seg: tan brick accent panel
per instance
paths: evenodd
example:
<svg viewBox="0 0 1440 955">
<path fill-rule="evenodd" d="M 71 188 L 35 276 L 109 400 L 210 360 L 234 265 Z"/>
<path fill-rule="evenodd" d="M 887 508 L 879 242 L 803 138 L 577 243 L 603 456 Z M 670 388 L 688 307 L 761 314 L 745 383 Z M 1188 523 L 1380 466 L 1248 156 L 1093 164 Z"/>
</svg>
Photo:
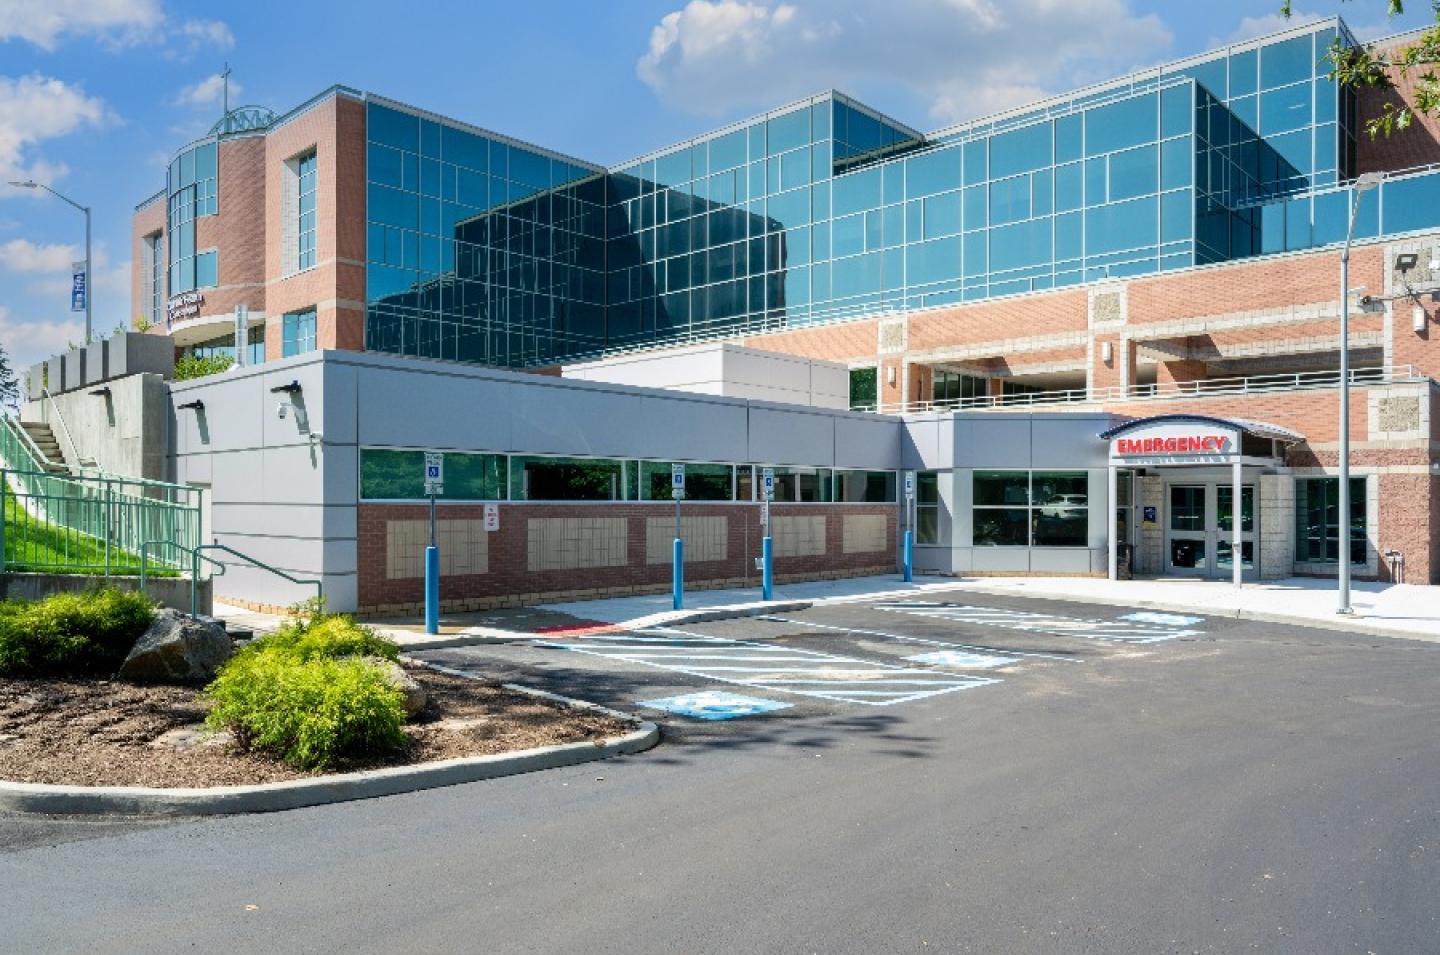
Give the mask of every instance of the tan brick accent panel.
<svg viewBox="0 0 1440 955">
<path fill-rule="evenodd" d="M 722 515 L 706 516 L 682 515 L 681 538 L 684 543 L 684 561 L 687 565 L 693 562 L 724 561 L 728 556 L 728 518 Z M 671 564 L 675 526 L 673 518 L 651 517 L 646 520 L 646 559 L 648 564 Z"/>
<path fill-rule="evenodd" d="M 869 514 L 846 514 L 842 516 L 843 536 L 843 552 L 847 554 L 860 553 L 870 553 L 887 550 L 890 544 L 886 536 L 888 523 L 883 515 Z"/>
<path fill-rule="evenodd" d="M 131 240 L 131 301 L 128 319 L 132 321 L 138 315 L 145 314 L 146 304 L 141 302 L 142 291 L 145 287 L 145 278 L 142 271 L 145 267 L 146 253 L 143 237 L 164 229 L 166 218 L 166 201 L 164 195 L 136 213 L 132 217 Z M 152 322 L 163 326 L 164 315 L 147 316 Z M 163 238 L 160 245 L 160 253 L 168 263 L 168 253 Z"/>
<path fill-rule="evenodd" d="M 533 518 L 528 521 L 528 570 L 535 571 L 624 566 L 627 561 L 627 522 L 624 518 L 578 517 Z"/>
<path fill-rule="evenodd" d="M 488 537 L 483 520 L 436 520 L 437 545 L 440 549 L 440 570 L 442 575 L 484 574 L 488 572 Z M 387 522 L 386 553 L 386 579 L 424 578 L 424 554 L 429 542 L 429 520 L 396 520 Z"/>
<path fill-rule="evenodd" d="M 772 517 L 772 532 L 775 558 L 823 555 L 826 551 L 826 518 L 822 515 Z"/>
<path fill-rule="evenodd" d="M 608 594 L 662 591 L 670 586 L 668 547 L 673 528 L 673 506 L 657 503 L 628 502 L 588 505 L 501 503 L 499 529 L 487 535 L 488 570 L 483 573 L 441 573 L 441 602 L 448 609 L 514 606 Z M 774 504 L 773 518 L 804 518 L 813 554 L 777 557 L 776 574 L 779 580 L 817 579 L 894 571 L 894 549 L 845 553 L 842 517 L 869 515 L 885 520 L 884 539 L 893 542 L 897 533 L 897 508 L 892 504 Z M 423 577 L 392 579 L 387 576 L 389 523 L 426 521 L 425 504 L 360 504 L 358 514 L 359 604 L 363 612 L 417 612 L 423 602 Z M 753 559 L 761 553 L 762 530 L 757 505 L 687 502 L 685 518 L 717 518 L 725 523 L 725 558 L 687 561 L 686 587 L 753 586 L 759 582 Z M 613 520 L 625 529 L 619 565 L 531 570 L 531 520 Z M 483 521 L 484 505 L 442 505 L 441 520 Z M 651 520 L 665 526 L 666 562 L 653 564 L 648 559 Z"/>
<path fill-rule="evenodd" d="M 1082 289 L 1009 298 L 911 314 L 909 321 L 909 349 L 924 350 L 964 341 L 999 341 L 1012 338 L 1083 329 L 1087 327 L 1088 293 Z"/>
<path fill-rule="evenodd" d="M 748 337 L 741 342 L 747 346 L 817 359 L 843 361 L 874 356 L 877 351 L 877 320 L 871 319 Z"/>
</svg>

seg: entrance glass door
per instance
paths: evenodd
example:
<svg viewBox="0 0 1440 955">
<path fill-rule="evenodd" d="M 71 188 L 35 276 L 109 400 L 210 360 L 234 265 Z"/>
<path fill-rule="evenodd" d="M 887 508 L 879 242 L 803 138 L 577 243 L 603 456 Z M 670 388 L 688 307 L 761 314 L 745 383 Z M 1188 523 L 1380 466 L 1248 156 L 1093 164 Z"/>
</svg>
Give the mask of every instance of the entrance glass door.
<svg viewBox="0 0 1440 955">
<path fill-rule="evenodd" d="M 1217 512 L 1216 541 L 1216 566 L 1222 577 L 1233 574 L 1233 486 L 1220 484 L 1216 489 Z M 1254 517 L 1255 489 L 1253 485 L 1242 485 L 1241 494 L 1241 567 L 1244 574 L 1255 570 L 1254 551 Z"/>
<path fill-rule="evenodd" d="M 1193 485 L 1170 485 L 1169 490 L 1169 516 L 1167 542 L 1168 551 L 1167 563 L 1170 573 L 1190 575 L 1203 575 L 1212 572 L 1208 547 L 1211 525 L 1211 510 L 1208 506 L 1207 484 Z"/>
</svg>

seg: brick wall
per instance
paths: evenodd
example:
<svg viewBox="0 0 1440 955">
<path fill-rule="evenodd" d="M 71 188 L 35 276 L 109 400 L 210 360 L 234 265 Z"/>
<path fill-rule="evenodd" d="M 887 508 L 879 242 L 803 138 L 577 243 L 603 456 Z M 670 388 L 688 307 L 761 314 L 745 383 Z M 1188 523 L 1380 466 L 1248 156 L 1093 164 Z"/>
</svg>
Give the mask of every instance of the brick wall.
<svg viewBox="0 0 1440 955">
<path fill-rule="evenodd" d="M 500 529 L 489 533 L 485 543 L 487 573 L 441 577 L 441 603 L 448 609 L 473 609 L 615 593 L 667 590 L 672 579 L 669 559 L 651 562 L 649 519 L 674 517 L 672 504 L 617 503 L 592 505 L 500 504 Z M 896 505 L 774 505 L 771 520 L 795 517 L 824 518 L 824 554 L 776 558 L 776 579 L 812 579 L 894 571 L 896 563 L 897 511 Z M 398 579 L 387 576 L 396 565 L 387 552 L 389 522 L 427 520 L 427 506 L 418 504 L 361 504 L 358 509 L 359 603 L 362 612 L 407 612 L 423 603 L 423 578 L 411 576 Z M 531 521 L 556 518 L 619 519 L 625 521 L 624 562 L 618 565 L 530 571 Z M 693 518 L 726 518 L 725 559 L 686 562 L 686 586 L 758 585 L 760 579 L 753 563 L 762 548 L 758 505 L 696 504 L 685 505 L 683 514 Z M 484 505 L 443 505 L 437 518 L 447 521 L 483 521 Z M 877 542 L 874 519 L 884 520 L 883 549 L 859 549 Z M 846 532 L 846 516 L 862 519 Z M 717 553 L 714 541 L 705 545 L 710 553 Z"/>
<path fill-rule="evenodd" d="M 1395 86 L 1391 90 L 1369 87 L 1357 90 L 1357 172 L 1392 171 L 1440 162 L 1440 118 L 1418 113 L 1412 126 L 1389 137 L 1380 136 L 1372 140 L 1364 130 L 1366 122 L 1382 115 L 1386 104 L 1414 106 L 1415 98 L 1414 77 L 1430 72 L 1425 67 L 1406 78 L 1391 70 L 1389 74 Z M 1404 44 L 1396 44 L 1385 50 L 1393 58 L 1403 50 Z"/>
<path fill-rule="evenodd" d="M 162 196 L 136 212 L 132 218 L 131 241 L 131 300 L 129 317 L 132 321 L 136 316 L 145 315 L 153 323 L 163 325 L 164 315 L 148 315 L 149 304 L 141 301 L 145 283 L 146 254 L 144 237 L 164 230 L 166 222 L 166 199 Z M 160 253 L 168 261 L 168 253 L 162 238 Z"/>
</svg>

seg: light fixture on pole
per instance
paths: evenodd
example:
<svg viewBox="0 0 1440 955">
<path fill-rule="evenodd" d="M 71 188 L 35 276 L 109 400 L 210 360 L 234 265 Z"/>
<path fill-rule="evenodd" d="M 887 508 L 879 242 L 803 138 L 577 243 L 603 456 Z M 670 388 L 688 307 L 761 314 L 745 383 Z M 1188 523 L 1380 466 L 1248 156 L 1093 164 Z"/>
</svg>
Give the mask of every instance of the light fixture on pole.
<svg viewBox="0 0 1440 955">
<path fill-rule="evenodd" d="M 1340 357 L 1339 430 L 1338 547 L 1338 614 L 1351 614 L 1351 563 L 1350 559 L 1351 517 L 1349 442 L 1350 418 L 1350 373 L 1348 344 L 1349 322 L 1349 300 L 1348 267 L 1355 223 L 1362 195 L 1378 186 L 1384 178 L 1384 173 L 1370 172 L 1361 175 L 1351 185 L 1352 196 L 1345 243 L 1341 254 Z"/>
<path fill-rule="evenodd" d="M 78 203 L 47 186 L 32 179 L 23 181 L 10 181 L 9 185 L 20 188 L 42 189 L 72 206 L 83 213 L 85 218 L 85 343 L 89 344 L 92 339 L 92 315 L 93 273 L 91 251 L 91 208 Z"/>
</svg>

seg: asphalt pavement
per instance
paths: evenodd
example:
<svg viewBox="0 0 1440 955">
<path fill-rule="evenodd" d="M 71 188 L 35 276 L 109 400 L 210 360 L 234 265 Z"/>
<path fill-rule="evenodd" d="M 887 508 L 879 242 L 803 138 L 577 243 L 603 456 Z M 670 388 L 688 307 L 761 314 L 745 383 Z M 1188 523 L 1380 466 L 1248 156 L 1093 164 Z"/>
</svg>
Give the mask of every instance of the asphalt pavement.
<svg viewBox="0 0 1440 955">
<path fill-rule="evenodd" d="M 0 817 L 0 880 L 9 890 L 0 918 L 0 949 L 19 952 L 1057 952 L 1440 952 L 1439 647 L 1433 644 L 1210 617 L 974 595 L 833 604 L 768 618 L 583 635 L 557 630 L 532 642 L 434 651 L 426 659 L 639 712 L 661 724 L 666 742 L 649 754 L 401 796 L 253 817 L 157 822 Z"/>
</svg>

